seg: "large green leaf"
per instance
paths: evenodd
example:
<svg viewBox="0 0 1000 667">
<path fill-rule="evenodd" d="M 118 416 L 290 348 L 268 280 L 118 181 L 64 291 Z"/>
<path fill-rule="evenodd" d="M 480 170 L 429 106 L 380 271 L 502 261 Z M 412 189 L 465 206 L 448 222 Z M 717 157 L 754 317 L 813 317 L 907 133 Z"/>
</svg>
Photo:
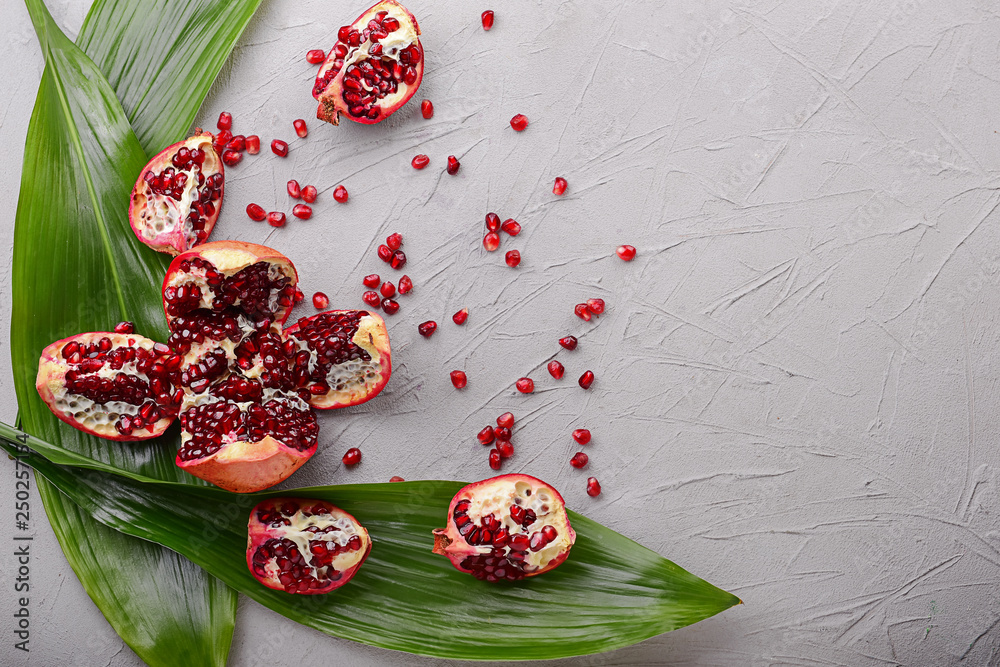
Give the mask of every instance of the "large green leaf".
<svg viewBox="0 0 1000 667">
<path fill-rule="evenodd" d="M 703 619 L 739 603 L 738 599 L 623 536 L 572 511 L 569 516 L 579 536 L 568 561 L 549 574 L 513 585 L 492 585 L 456 571 L 445 558 L 431 554 L 431 530 L 443 524 L 449 500 L 463 484 L 449 480 L 317 487 L 245 496 L 120 473 L 115 468 L 71 454 L 0 425 L 0 441 L 19 441 L 36 451 L 92 470 L 57 465 L 35 452 L 21 457 L 86 511 L 111 528 L 176 549 L 232 587 L 289 618 L 335 636 L 387 648 L 438 657 L 485 660 L 551 659 L 609 651 Z M 370 530 L 374 545 L 368 561 L 348 586 L 326 596 L 293 596 L 263 587 L 252 578 L 245 564 L 246 524 L 250 508 L 263 497 L 290 495 L 328 500 L 353 514 Z"/>
</svg>

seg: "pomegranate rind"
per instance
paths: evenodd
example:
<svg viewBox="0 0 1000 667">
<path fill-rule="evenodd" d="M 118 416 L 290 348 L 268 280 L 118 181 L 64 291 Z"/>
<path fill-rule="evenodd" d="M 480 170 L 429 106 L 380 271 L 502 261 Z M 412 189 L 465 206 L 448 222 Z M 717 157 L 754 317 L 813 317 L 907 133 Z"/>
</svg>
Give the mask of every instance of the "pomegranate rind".
<svg viewBox="0 0 1000 667">
<path fill-rule="evenodd" d="M 130 195 L 128 214 L 129 223 L 138 240 L 156 251 L 177 255 L 193 247 L 185 231 L 185 221 L 190 210 L 191 198 L 186 195 L 179 201 L 168 198 L 159 197 L 161 205 L 157 212 L 161 215 L 170 214 L 178 217 L 178 222 L 171 227 L 160 230 L 155 229 L 155 221 L 151 220 L 147 209 L 150 201 L 154 197 L 144 176 L 151 170 L 159 172 L 172 165 L 171 158 L 182 147 L 202 149 L 206 155 L 201 173 L 210 175 L 214 173 L 224 174 L 224 166 L 220 156 L 213 147 L 213 134 L 202 132 L 166 148 L 151 159 L 140 173 Z M 205 218 L 204 230 L 206 238 L 210 235 L 219 216 L 224 195 L 225 183 L 224 179 L 220 191 L 220 197 L 212 215 Z M 194 179 L 189 179 L 185 187 L 188 193 L 197 186 Z"/>
<path fill-rule="evenodd" d="M 433 530 L 434 542 L 433 553 L 446 556 L 455 568 L 466 573 L 471 573 L 470 569 L 463 567 L 462 563 L 467 557 L 490 553 L 491 547 L 470 545 L 464 539 L 453 521 L 456 505 L 467 498 L 473 502 L 467 514 L 474 522 L 491 513 L 500 518 L 510 515 L 508 509 L 518 495 L 523 500 L 534 497 L 530 504 L 535 510 L 541 525 L 551 525 L 557 530 L 557 537 L 536 553 L 529 550 L 527 563 L 535 568 L 524 572 L 526 577 L 536 576 L 552 570 L 566 560 L 575 541 L 576 534 L 570 523 L 563 498 L 555 488 L 537 478 L 522 474 L 507 474 L 472 483 L 458 491 L 449 505 L 447 517 L 447 528 Z M 530 496 L 524 493 L 530 489 Z M 540 510 L 547 506 L 546 512 Z"/>
<path fill-rule="evenodd" d="M 176 465 L 191 474 L 230 492 L 247 493 L 261 491 L 285 480 L 316 453 L 317 445 L 301 451 L 291 448 L 270 436 L 265 436 L 262 440 L 255 442 L 238 441 L 227 444 L 209 456 L 186 461 L 177 456 Z"/>
<path fill-rule="evenodd" d="M 273 576 L 261 576 L 253 570 L 253 557 L 259 547 L 272 538 L 288 538 L 296 542 L 303 556 L 310 553 L 308 549 L 303 548 L 302 538 L 293 537 L 290 530 L 274 528 L 260 521 L 258 517 L 258 510 L 276 510 L 288 503 L 294 503 L 297 508 L 309 507 L 313 509 L 320 507 L 325 508 L 334 521 L 348 521 L 362 541 L 362 549 L 335 557 L 333 563 L 344 565 L 343 569 L 337 567 L 342 577 L 320 588 L 304 591 L 297 591 L 293 594 L 315 595 L 328 593 L 348 583 L 358 571 L 371 552 L 372 542 L 369 533 L 355 517 L 338 507 L 322 500 L 284 497 L 266 499 L 252 509 L 248 523 L 248 533 L 246 555 L 247 566 L 254 578 L 266 587 L 285 592 L 285 587 Z"/>
<path fill-rule="evenodd" d="M 332 389 L 324 394 L 315 395 L 310 398 L 309 404 L 318 409 L 333 409 L 362 404 L 377 396 L 385 387 L 391 376 L 392 368 L 390 342 L 385 322 L 381 316 L 370 311 L 361 311 L 368 313 L 360 319 L 358 330 L 350 340 L 370 354 L 373 372 L 366 375 L 363 382 L 352 384 L 349 388 L 342 390 Z M 309 323 L 326 314 L 332 313 L 336 314 L 354 312 L 349 310 L 332 310 L 306 318 L 285 329 L 286 335 L 294 337 L 296 332 Z"/>
<path fill-rule="evenodd" d="M 377 105 L 384 110 L 377 118 L 356 117 L 348 113 L 348 104 L 342 99 L 343 80 L 349 65 L 356 61 L 367 57 L 366 41 L 349 52 L 340 71 L 317 93 L 315 84 L 313 96 L 319 101 L 316 118 L 339 126 L 339 116 L 342 112 L 350 120 L 363 124 L 376 124 L 387 118 L 409 101 L 421 85 L 424 67 L 424 52 L 419 39 L 421 32 L 416 17 L 396 0 L 383 0 L 362 13 L 351 25 L 360 30 L 380 11 L 388 11 L 388 16 L 398 20 L 401 28 L 395 32 L 402 32 L 406 38 L 406 44 L 414 44 L 420 52 L 420 58 L 416 67 L 417 75 L 413 84 L 403 84 L 399 92 L 382 98 Z M 335 53 L 335 48 L 331 48 L 328 56 L 318 71 L 316 84 L 321 85 L 325 74 L 331 69 L 338 58 Z"/>
<path fill-rule="evenodd" d="M 110 339 L 114 347 L 130 345 L 151 349 L 157 343 L 149 338 L 133 334 L 119 334 L 112 332 L 88 332 L 65 338 L 55 342 L 44 348 L 40 356 L 38 372 L 36 378 L 36 389 L 48 408 L 61 420 L 76 429 L 102 438 L 118 441 L 142 441 L 160 436 L 174 420 L 176 415 L 162 418 L 144 428 L 148 435 L 123 435 L 115 428 L 116 414 L 103 412 L 95 413 L 96 420 L 79 419 L 68 411 L 71 407 L 66 388 L 66 375 L 71 366 L 62 358 L 61 351 L 67 343 L 76 342 L 82 345 L 90 345 L 106 337 Z"/>
</svg>

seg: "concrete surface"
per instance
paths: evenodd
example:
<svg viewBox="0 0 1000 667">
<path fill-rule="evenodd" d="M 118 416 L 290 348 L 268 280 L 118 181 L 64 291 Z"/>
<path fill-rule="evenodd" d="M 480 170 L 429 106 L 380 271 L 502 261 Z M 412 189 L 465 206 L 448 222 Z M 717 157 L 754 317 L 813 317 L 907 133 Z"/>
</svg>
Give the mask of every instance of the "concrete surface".
<svg viewBox="0 0 1000 667">
<path fill-rule="evenodd" d="M 1000 94 L 997 9 L 983 0 L 658 2 L 497 2 L 496 28 L 484 34 L 477 16 L 487 5 L 413 0 L 429 58 L 420 97 L 433 99 L 437 114 L 426 122 L 413 104 L 379 127 L 311 125 L 308 141 L 295 140 L 288 160 L 250 158 L 228 178 L 226 207 L 215 235 L 272 244 L 296 261 L 307 293 L 322 288 L 336 305 L 359 307 L 364 273 L 394 274 L 375 258 L 374 248 L 389 232 L 402 232 L 415 289 L 390 321 L 396 371 L 384 395 L 367 405 L 323 417 L 321 451 L 292 481 L 295 485 L 430 478 L 477 479 L 491 474 L 474 433 L 506 409 L 517 415 L 517 455 L 506 467 L 553 481 L 574 507 L 742 597 L 746 604 L 699 624 L 617 652 L 561 664 L 778 665 L 996 665 L 1000 659 L 1000 546 L 997 445 L 1000 175 L 996 115 Z M 208 128 L 223 109 L 233 112 L 237 131 L 294 139 L 290 121 L 314 116 L 306 49 L 332 46 L 336 29 L 363 9 L 364 3 L 268 0 L 248 29 L 199 115 Z M 11 549 L 0 547 L 3 581 L 0 662 L 13 665 L 135 665 L 140 662 L 110 629 L 68 568 L 35 497 L 31 659 L 12 649 Z M 24 137 L 43 62 L 25 10 L 17 0 L 3 0 L 3 38 L 10 45 L 2 85 L 0 198 L 7 222 L 0 230 L 0 320 L 9 320 L 10 247 Z M 393 665 L 445 664 L 329 638 L 242 600 L 230 665 L 310 664 Z M 321 187 L 315 218 L 277 231 L 248 221 L 242 210 L 249 201 L 288 208 L 283 185 L 290 176 Z M 501 249 L 519 248 L 524 260 L 516 271 L 480 247 L 483 215 L 489 210 L 520 220 L 525 232 Z M 589 470 L 605 487 L 598 500 L 584 494 L 585 473 L 570 468 L 571 430 L 582 425 L 594 431 Z M 0 328 L 0 419 L 11 421 L 16 412 L 4 326 Z M 59 23 L 75 36 L 89 3 L 49 2 Z M 607 315 L 586 325 L 572 315 L 572 305 L 593 295 L 607 300 Z M 339 457 L 354 444 L 365 452 L 358 469 L 344 470 Z M 14 507 L 13 466 L 4 466 L 0 497 Z M 554 355 L 567 365 L 567 378 L 555 383 L 543 368 Z M 625 241 L 640 249 L 631 265 L 617 260 L 612 249 Z M 430 341 L 417 336 L 416 324 L 432 317 L 443 325 Z M 457 394 L 447 377 L 454 367 L 469 372 L 469 388 Z M 533 375 L 539 389 L 531 397 L 515 394 L 512 382 Z M 519 111 L 532 120 L 525 134 L 513 133 L 506 122 Z M 572 332 L 582 340 L 576 353 L 560 351 L 555 340 Z M 587 367 L 599 378 L 588 394 L 573 381 Z M 351 191 L 348 206 L 333 203 L 331 189 L 341 182 Z M 457 178 L 442 173 L 449 153 L 463 162 Z M 464 329 L 447 319 L 463 305 L 472 313 Z M 549 192 L 557 174 L 570 181 L 565 198 Z M 423 173 L 408 166 L 420 151 L 433 160 Z M 12 521 L 4 520 L 0 540 L 10 545 Z"/>
</svg>

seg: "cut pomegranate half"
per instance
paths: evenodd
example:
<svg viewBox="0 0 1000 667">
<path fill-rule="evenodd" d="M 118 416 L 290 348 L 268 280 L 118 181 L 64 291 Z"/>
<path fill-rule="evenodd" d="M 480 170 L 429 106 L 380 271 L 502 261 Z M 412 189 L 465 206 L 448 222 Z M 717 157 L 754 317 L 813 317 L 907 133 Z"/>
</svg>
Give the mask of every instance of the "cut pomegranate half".
<svg viewBox="0 0 1000 667">
<path fill-rule="evenodd" d="M 213 146 L 213 136 L 209 133 L 202 133 L 170 146 L 153 157 L 140 174 L 130 196 L 128 217 L 132 230 L 140 241 L 157 251 L 176 255 L 206 241 L 218 218 L 224 191 L 224 167 L 219 154 Z"/>
<path fill-rule="evenodd" d="M 265 586 L 292 594 L 324 594 L 342 586 L 355 575 L 371 551 L 371 539 L 366 529 L 351 515 L 326 501 L 285 497 L 265 500 L 252 509 L 249 520 L 246 555 L 247 565 L 254 577 Z"/>
<path fill-rule="evenodd" d="M 401 107 L 414 95 L 421 83 L 424 65 L 424 55 L 419 39 L 420 29 L 414 16 L 395 0 L 385 0 L 369 8 L 350 25 L 341 27 L 338 32 L 338 40 L 320 69 L 313 88 L 313 95 L 319 102 L 317 117 L 335 125 L 339 124 L 339 115 L 344 114 L 351 120 L 367 125 L 382 121 Z"/>
<path fill-rule="evenodd" d="M 490 582 L 505 580 L 512 581 L 538 575 L 553 569 L 566 560 L 577 536 L 570 524 L 562 497 L 553 487 L 536 478 L 521 474 L 508 474 L 468 485 L 455 494 L 448 509 L 447 528 L 433 530 L 435 541 L 433 552 L 447 556 L 458 570 Z"/>
</svg>

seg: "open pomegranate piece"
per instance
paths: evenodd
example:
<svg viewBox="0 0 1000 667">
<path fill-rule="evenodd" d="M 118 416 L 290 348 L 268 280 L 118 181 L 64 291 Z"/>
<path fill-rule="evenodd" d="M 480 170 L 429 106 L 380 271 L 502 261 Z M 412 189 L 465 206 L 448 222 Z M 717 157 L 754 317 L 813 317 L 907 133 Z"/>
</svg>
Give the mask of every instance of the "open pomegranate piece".
<svg viewBox="0 0 1000 667">
<path fill-rule="evenodd" d="M 43 401 L 59 419 L 82 431 L 112 440 L 129 441 L 149 439 L 161 435 L 177 415 L 182 393 L 175 387 L 182 359 L 165 345 L 135 334 L 120 334 L 108 332 L 94 332 L 79 334 L 53 343 L 44 349 L 40 358 L 36 387 Z"/>
<path fill-rule="evenodd" d="M 424 64 L 423 50 L 419 41 L 420 29 L 414 16 L 395 0 L 385 0 L 369 8 L 350 25 L 341 27 L 338 32 L 338 40 L 320 69 L 314 85 L 313 95 L 319 102 L 317 118 L 338 125 L 341 112 L 358 123 L 371 124 L 380 122 L 405 104 L 420 87 Z"/>
<path fill-rule="evenodd" d="M 377 314 L 361 310 L 335 310 L 304 318 L 285 330 L 286 335 L 295 342 L 297 351 L 293 360 L 293 371 L 295 385 L 308 389 L 310 404 L 317 408 L 326 409 L 357 405 L 373 398 L 383 389 L 391 374 L 391 356 L 388 334 L 383 319 Z"/>
<path fill-rule="evenodd" d="M 224 190 L 224 167 L 220 157 L 213 147 L 213 136 L 209 133 L 201 133 L 164 149 L 151 160 L 142 171 L 131 193 L 128 215 L 130 224 L 138 239 L 155 250 L 176 255 L 206 241 L 219 216 Z"/>
<path fill-rule="evenodd" d="M 366 529 L 350 514 L 325 501 L 296 498 L 274 498 L 263 501 L 252 510 L 249 521 L 246 556 L 248 567 L 255 578 L 267 587 L 293 594 L 324 594 L 342 586 L 354 576 L 371 551 L 371 540 Z"/>
<path fill-rule="evenodd" d="M 554 488 L 536 478 L 521 474 L 508 474 L 467 485 L 455 495 L 449 507 L 447 528 L 433 530 L 435 541 L 434 552 L 448 557 L 456 568 L 483 580 L 494 582 L 502 580 L 513 581 L 540 574 L 553 569 L 566 560 L 576 536 L 569 522 L 563 499 Z"/>
</svg>

